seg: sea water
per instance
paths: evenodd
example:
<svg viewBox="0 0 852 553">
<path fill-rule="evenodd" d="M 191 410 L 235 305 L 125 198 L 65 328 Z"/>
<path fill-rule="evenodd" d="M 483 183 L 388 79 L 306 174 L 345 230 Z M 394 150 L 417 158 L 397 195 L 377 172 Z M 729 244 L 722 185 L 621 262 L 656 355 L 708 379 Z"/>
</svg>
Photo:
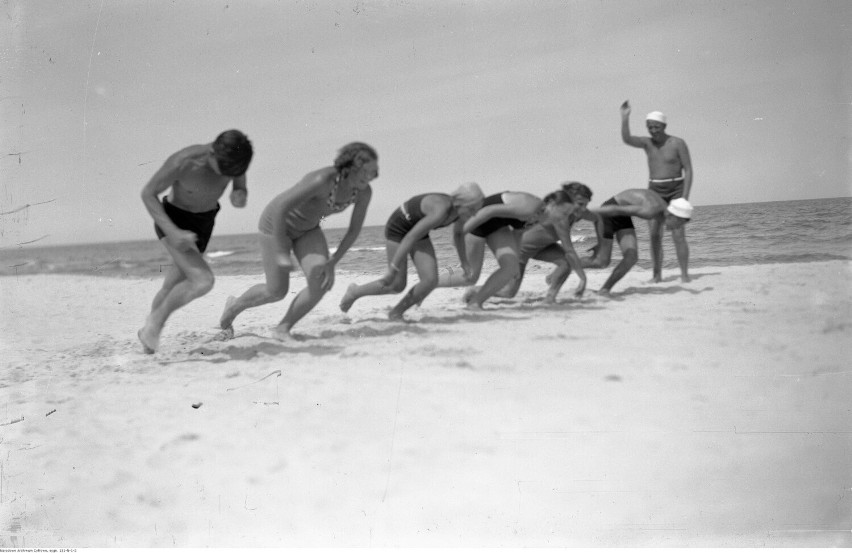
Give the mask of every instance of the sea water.
<svg viewBox="0 0 852 553">
<path fill-rule="evenodd" d="M 690 267 L 809 262 L 852 258 L 852 198 L 825 199 L 704 206 L 697 206 L 686 231 L 690 250 Z M 150 240 L 0 249 L 0 275 L 16 275 L 40 273 L 67 273 L 132 278 L 159 277 L 171 263 L 170 257 L 153 235 Z M 205 254 L 216 275 L 262 274 L 257 234 L 219 235 L 215 233 Z M 383 226 L 364 227 L 356 242 L 338 265 L 338 271 L 360 274 L 383 274 L 387 265 Z M 440 267 L 458 268 L 459 261 L 453 246 L 451 229 L 445 228 L 430 232 Z M 575 250 L 582 255 L 596 243 L 594 228 L 590 223 L 581 220 L 572 231 Z M 639 267 L 651 267 L 647 222 L 634 217 L 640 253 Z M 667 231 L 664 241 L 664 269 L 674 269 L 677 264 L 671 237 Z M 324 230 L 330 247 L 334 250 L 347 229 L 333 228 Z M 495 266 L 490 254 L 486 254 L 485 275 Z M 621 257 L 616 245 L 613 251 L 613 265 Z M 543 263 L 534 261 L 529 265 L 532 270 Z"/>
</svg>

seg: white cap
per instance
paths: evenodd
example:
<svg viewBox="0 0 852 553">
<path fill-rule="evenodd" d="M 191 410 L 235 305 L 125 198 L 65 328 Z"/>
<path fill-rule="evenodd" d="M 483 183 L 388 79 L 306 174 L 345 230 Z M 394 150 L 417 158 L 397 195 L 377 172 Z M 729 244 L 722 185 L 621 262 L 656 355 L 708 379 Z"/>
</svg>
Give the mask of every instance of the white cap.
<svg viewBox="0 0 852 553">
<path fill-rule="evenodd" d="M 667 120 L 666 115 L 659 111 L 652 111 L 646 116 L 646 120 L 650 120 L 659 122 L 667 125 Z"/>
<path fill-rule="evenodd" d="M 690 202 L 683 198 L 678 198 L 671 201 L 667 209 L 668 212 L 678 217 L 686 219 L 691 219 L 693 212 L 693 207 Z"/>
</svg>

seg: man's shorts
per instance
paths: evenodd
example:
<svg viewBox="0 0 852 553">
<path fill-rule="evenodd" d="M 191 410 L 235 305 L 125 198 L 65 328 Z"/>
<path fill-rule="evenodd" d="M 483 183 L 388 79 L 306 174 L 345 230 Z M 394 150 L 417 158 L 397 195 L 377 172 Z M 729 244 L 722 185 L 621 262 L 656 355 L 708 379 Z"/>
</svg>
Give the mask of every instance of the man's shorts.
<svg viewBox="0 0 852 553">
<path fill-rule="evenodd" d="M 660 182 L 649 181 L 649 189 L 655 192 L 664 200 L 668 203 L 675 199 L 683 197 L 684 179 L 682 178 L 671 179 Z"/>
<path fill-rule="evenodd" d="M 612 239 L 617 231 L 628 229 L 635 229 L 632 220 L 630 216 L 602 216 L 603 224 L 603 239 Z M 613 197 L 602 204 L 602 206 L 611 205 L 618 205 Z"/>
<path fill-rule="evenodd" d="M 165 211 L 169 218 L 178 228 L 190 231 L 196 234 L 197 238 L 196 244 L 200 252 L 204 252 L 206 249 L 214 228 L 215 218 L 220 208 L 218 204 L 214 210 L 198 213 L 189 212 L 174 206 L 168 202 L 167 197 L 164 197 L 162 202 Z M 159 239 L 165 238 L 165 233 L 155 224 L 155 231 Z"/>
</svg>

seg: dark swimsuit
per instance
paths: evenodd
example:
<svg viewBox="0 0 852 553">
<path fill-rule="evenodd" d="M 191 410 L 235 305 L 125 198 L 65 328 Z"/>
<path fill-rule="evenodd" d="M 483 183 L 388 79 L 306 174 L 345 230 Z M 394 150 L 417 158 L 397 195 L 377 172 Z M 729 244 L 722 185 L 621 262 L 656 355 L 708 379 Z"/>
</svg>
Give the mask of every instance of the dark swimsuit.
<svg viewBox="0 0 852 553">
<path fill-rule="evenodd" d="M 174 206 L 164 197 L 162 201 L 165 212 L 171 221 L 180 229 L 191 231 L 197 235 L 197 239 L 196 244 L 200 252 L 204 252 L 206 249 L 214 228 L 215 218 L 220 208 L 218 202 L 216 208 L 210 211 L 197 213 L 186 211 Z M 166 235 L 156 223 L 154 228 L 158 238 L 162 239 Z"/>
<path fill-rule="evenodd" d="M 635 229 L 634 225 L 630 216 L 602 216 L 603 224 L 603 238 L 608 239 L 612 239 L 617 231 L 628 229 Z M 602 204 L 602 206 L 613 205 L 619 205 L 613 197 Z"/>
<path fill-rule="evenodd" d="M 392 213 L 387 222 L 385 228 L 385 236 L 388 241 L 400 242 L 414 227 L 425 215 L 421 208 L 421 204 L 424 197 L 433 195 L 447 197 L 445 198 L 450 199 L 449 195 L 436 193 L 418 195 L 411 198 L 404 203 Z M 458 218 L 456 216 L 444 222 L 436 228 L 441 228 L 453 223 Z M 430 239 L 428 234 L 423 239 Z"/>
<path fill-rule="evenodd" d="M 527 226 L 527 222 L 514 218 L 496 217 L 487 220 L 479 226 L 472 230 L 471 234 L 480 237 L 486 237 L 503 228 L 510 227 L 513 229 L 522 229 Z M 483 202 L 483 207 L 491 205 L 504 204 L 501 193 L 487 197 Z"/>
<path fill-rule="evenodd" d="M 683 176 L 678 178 L 651 180 L 649 182 L 649 189 L 661 196 L 668 204 L 674 199 L 679 198 L 683 196 L 684 180 Z"/>
</svg>

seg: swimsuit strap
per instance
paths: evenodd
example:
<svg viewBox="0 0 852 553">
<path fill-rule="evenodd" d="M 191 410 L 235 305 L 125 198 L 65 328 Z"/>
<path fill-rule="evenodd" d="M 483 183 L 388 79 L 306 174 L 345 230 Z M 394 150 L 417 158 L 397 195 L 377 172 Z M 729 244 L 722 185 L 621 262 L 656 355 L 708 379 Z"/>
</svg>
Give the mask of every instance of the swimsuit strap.
<svg viewBox="0 0 852 553">
<path fill-rule="evenodd" d="M 333 184 L 327 203 L 327 206 L 332 213 L 336 213 L 342 211 L 357 201 L 358 189 L 352 186 L 352 192 L 350 197 L 345 201 L 341 203 L 336 203 L 336 197 L 338 188 L 341 181 L 341 176 L 339 172 Z"/>
</svg>

